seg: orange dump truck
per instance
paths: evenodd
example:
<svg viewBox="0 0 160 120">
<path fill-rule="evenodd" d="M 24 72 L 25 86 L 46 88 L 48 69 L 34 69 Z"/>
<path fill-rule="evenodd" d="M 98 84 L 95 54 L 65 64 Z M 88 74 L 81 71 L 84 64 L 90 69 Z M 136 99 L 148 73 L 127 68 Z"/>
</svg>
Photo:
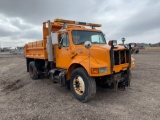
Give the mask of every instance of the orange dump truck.
<svg viewBox="0 0 160 120">
<path fill-rule="evenodd" d="M 94 28 L 101 27 L 101 24 L 88 23 L 82 22 L 78 22 L 70 20 L 56 19 L 52 22 L 48 21 L 43 23 L 43 40 L 32 42 L 25 44 L 24 50 L 26 61 L 27 68 L 27 72 L 29 72 L 30 76 L 33 80 L 39 79 L 41 76 L 45 76 L 50 79 L 55 83 L 59 83 L 62 86 L 69 86 L 73 94 L 79 101 L 83 102 L 87 102 L 95 96 L 96 92 L 96 86 L 101 86 L 105 85 L 118 90 L 118 88 L 124 89 L 125 87 L 130 85 L 131 74 L 130 69 L 135 67 L 133 58 L 131 58 L 131 44 L 129 48 L 127 48 L 124 46 L 117 45 L 117 40 L 110 40 L 107 45 L 103 32 Z"/>
</svg>

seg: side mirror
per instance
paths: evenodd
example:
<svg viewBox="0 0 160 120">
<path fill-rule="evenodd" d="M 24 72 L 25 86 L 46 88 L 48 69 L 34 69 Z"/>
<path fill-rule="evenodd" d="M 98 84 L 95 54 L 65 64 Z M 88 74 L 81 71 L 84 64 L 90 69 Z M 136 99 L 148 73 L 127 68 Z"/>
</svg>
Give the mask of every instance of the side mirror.
<svg viewBox="0 0 160 120">
<path fill-rule="evenodd" d="M 90 41 L 86 41 L 84 44 L 85 48 L 89 49 L 90 47 L 91 49 L 92 43 Z"/>
</svg>

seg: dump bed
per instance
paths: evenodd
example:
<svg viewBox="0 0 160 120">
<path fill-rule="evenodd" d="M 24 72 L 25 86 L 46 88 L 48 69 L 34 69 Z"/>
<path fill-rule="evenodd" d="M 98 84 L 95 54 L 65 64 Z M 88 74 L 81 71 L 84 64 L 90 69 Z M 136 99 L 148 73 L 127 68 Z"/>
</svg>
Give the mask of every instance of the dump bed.
<svg viewBox="0 0 160 120">
<path fill-rule="evenodd" d="M 25 54 L 24 54 L 26 58 L 30 58 L 41 59 L 48 59 L 46 46 L 47 40 L 38 40 L 40 41 L 30 42 L 27 44 L 25 44 L 24 49 Z"/>
</svg>

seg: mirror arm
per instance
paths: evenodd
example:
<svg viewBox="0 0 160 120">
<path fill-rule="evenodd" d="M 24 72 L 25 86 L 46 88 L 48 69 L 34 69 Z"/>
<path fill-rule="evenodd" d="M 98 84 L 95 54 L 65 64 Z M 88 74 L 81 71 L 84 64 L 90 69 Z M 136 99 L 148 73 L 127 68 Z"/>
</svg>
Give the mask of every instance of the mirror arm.
<svg viewBox="0 0 160 120">
<path fill-rule="evenodd" d="M 59 42 L 58 47 L 60 50 L 62 46 Z"/>
</svg>

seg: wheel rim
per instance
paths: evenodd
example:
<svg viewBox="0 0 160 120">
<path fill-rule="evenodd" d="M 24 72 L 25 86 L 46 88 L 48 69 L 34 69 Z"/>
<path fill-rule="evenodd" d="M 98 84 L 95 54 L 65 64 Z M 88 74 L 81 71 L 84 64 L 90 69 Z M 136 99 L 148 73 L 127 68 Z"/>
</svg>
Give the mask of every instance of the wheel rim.
<svg viewBox="0 0 160 120">
<path fill-rule="evenodd" d="M 83 78 L 80 76 L 76 76 L 73 81 L 73 86 L 74 90 L 78 95 L 82 95 L 83 94 L 85 90 L 85 86 Z"/>
</svg>

